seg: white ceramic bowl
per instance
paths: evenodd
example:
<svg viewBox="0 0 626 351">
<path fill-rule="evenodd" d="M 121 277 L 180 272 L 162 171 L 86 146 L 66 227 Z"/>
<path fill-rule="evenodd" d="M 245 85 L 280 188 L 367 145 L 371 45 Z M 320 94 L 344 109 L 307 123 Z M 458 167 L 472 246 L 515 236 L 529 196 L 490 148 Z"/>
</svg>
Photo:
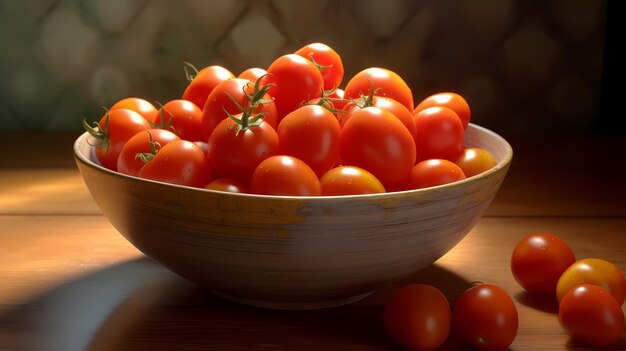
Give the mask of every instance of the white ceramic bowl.
<svg viewBox="0 0 626 351">
<path fill-rule="evenodd" d="M 294 197 L 235 194 L 174 185 L 131 177 L 105 169 L 97 163 L 93 149 L 87 142 L 89 136 L 86 132 L 75 141 L 74 150 L 77 165 L 93 198 L 107 218 L 126 239 L 145 254 L 174 272 L 229 299 L 254 306 L 285 309 L 308 309 L 332 307 L 353 302 L 365 297 L 384 284 L 412 275 L 438 259 L 458 243 L 477 222 L 496 194 L 506 174 L 512 158 L 512 148 L 503 138 L 484 128 L 470 124 L 465 135 L 466 147 L 481 147 L 491 152 L 498 162 L 497 166 L 484 173 L 458 182 L 425 189 L 381 194 L 326 197 Z"/>
</svg>

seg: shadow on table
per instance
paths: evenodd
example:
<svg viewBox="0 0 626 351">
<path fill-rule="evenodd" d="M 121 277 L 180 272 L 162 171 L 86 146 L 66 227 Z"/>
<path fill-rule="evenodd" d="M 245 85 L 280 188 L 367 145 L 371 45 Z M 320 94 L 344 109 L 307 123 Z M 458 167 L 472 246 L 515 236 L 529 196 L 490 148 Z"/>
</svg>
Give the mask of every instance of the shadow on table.
<svg viewBox="0 0 626 351">
<path fill-rule="evenodd" d="M 559 308 L 558 302 L 554 294 L 541 294 L 531 293 L 525 290 L 523 290 L 515 296 L 515 300 L 524 305 L 533 309 L 548 313 L 554 314 L 558 314 Z"/>
<path fill-rule="evenodd" d="M 241 350 L 245 349 L 266 350 L 286 349 L 309 350 L 324 350 L 337 341 L 351 349 L 366 350 L 397 349 L 385 333 L 382 320 L 383 306 L 395 289 L 406 284 L 417 282 L 436 285 L 452 302 L 470 283 L 435 263 L 408 279 L 385 286 L 368 298 L 348 306 L 312 311 L 278 311 L 251 307 L 229 302 L 172 273 L 145 257 L 113 266 L 65 283 L 12 310 L 0 314 L 0 349 L 45 351 L 102 350 L 175 350 L 218 349 Z M 463 347 L 453 335 L 440 350 L 455 350 Z"/>
</svg>

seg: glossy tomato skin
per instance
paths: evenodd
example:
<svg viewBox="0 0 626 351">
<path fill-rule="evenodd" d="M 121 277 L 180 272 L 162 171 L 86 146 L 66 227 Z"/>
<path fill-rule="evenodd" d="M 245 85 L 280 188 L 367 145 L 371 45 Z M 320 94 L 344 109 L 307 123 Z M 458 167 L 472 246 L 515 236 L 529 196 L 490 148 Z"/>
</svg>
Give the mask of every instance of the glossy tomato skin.
<svg viewBox="0 0 626 351">
<path fill-rule="evenodd" d="M 530 292 L 539 293 L 555 293 L 558 280 L 564 271 L 575 262 L 575 256 L 568 244 L 558 237 L 552 234 L 539 232 L 530 234 L 518 242 L 513 251 L 511 262 L 511 271 L 516 281 L 525 289 Z"/>
<path fill-rule="evenodd" d="M 233 179 L 225 178 L 216 178 L 204 187 L 207 189 L 235 193 L 249 193 L 249 187 L 242 183 Z"/>
<path fill-rule="evenodd" d="M 270 88 L 269 93 L 275 100 L 275 104 L 278 112 L 279 120 L 303 104 L 310 100 L 321 97 L 323 92 L 324 82 L 322 75 L 316 66 L 310 61 L 298 55 L 293 54 L 289 54 L 277 58 L 267 69 L 268 74 L 267 82 L 275 85 Z"/>
<path fill-rule="evenodd" d="M 369 96 L 371 89 L 370 82 L 372 83 L 377 95 L 390 98 L 402 104 L 411 112 L 414 108 L 413 101 L 413 96 L 411 90 L 403 79 L 396 73 L 388 69 L 376 67 L 370 67 L 359 72 L 349 80 L 344 90 L 346 99 L 357 99 L 362 95 Z"/>
<path fill-rule="evenodd" d="M 480 148 L 465 148 L 462 154 L 454 161 L 464 172 L 467 178 L 484 172 L 496 166 L 497 162 L 491 153 L 484 149 Z"/>
<path fill-rule="evenodd" d="M 237 77 L 238 78 L 245 79 L 253 83 L 254 83 L 259 79 L 268 73 L 265 69 L 254 67 L 253 68 L 249 68 L 240 73 Z"/>
<path fill-rule="evenodd" d="M 470 107 L 464 97 L 456 93 L 450 92 L 442 92 L 430 96 L 421 101 L 415 108 L 414 111 L 416 113 L 429 107 L 442 106 L 452 109 L 457 114 L 461 121 L 464 129 L 466 129 L 470 121 L 471 115 Z"/>
<path fill-rule="evenodd" d="M 340 166 L 332 169 L 325 173 L 320 179 L 322 195 L 328 196 L 349 195 L 384 193 L 386 190 L 382 183 L 371 173 L 361 168 L 353 166 Z"/>
<path fill-rule="evenodd" d="M 586 258 L 575 262 L 563 272 L 558 281 L 556 291 L 557 300 L 560 302 L 569 291 L 579 285 L 584 284 L 593 284 L 601 287 L 610 293 L 615 299 L 619 305 L 623 304 L 626 297 L 626 285 L 624 280 L 624 276 L 620 269 L 612 263 L 602 259 L 594 258 Z"/>
<path fill-rule="evenodd" d="M 226 111 L 232 115 L 240 114 L 241 112 L 237 106 L 231 99 L 231 96 L 241 106 L 245 108 L 248 98 L 244 92 L 253 93 L 253 83 L 247 80 L 239 78 L 234 78 L 221 82 L 216 86 L 208 97 L 202 111 L 201 124 L 202 139 L 207 140 L 217 125 L 224 120 L 228 118 Z M 269 102 L 261 104 L 254 109 L 254 114 L 265 113 L 263 120 L 268 123 L 274 128 L 276 128 L 278 119 L 277 111 L 274 103 L 267 93 L 264 98 Z"/>
<path fill-rule="evenodd" d="M 518 328 L 518 313 L 513 301 L 507 293 L 500 287 L 492 284 L 479 284 L 467 290 L 457 299 L 453 311 L 453 316 L 458 333 L 464 342 L 473 347 L 480 350 L 506 350 L 516 337 Z"/>
<path fill-rule="evenodd" d="M 192 142 L 184 140 L 177 140 L 169 143 L 161 148 L 154 157 L 139 171 L 138 177 L 174 184 L 201 188 L 206 186 L 213 178 L 213 172 L 204 152 L 201 148 Z"/>
<path fill-rule="evenodd" d="M 339 162 L 340 154 L 340 128 L 339 123 L 333 114 L 326 109 L 318 105 L 305 105 L 293 111 L 283 118 L 278 126 L 277 133 L 279 138 L 280 152 L 282 154 L 293 156 L 303 161 L 309 165 L 318 176 L 321 176 Z"/>
<path fill-rule="evenodd" d="M 344 67 L 340 55 L 333 49 L 327 45 L 322 43 L 313 43 L 306 45 L 296 51 L 295 54 L 303 57 L 309 59 L 312 54 L 314 62 L 321 66 L 326 66 L 327 68 L 321 70 L 321 74 L 324 82 L 324 90 L 330 91 L 339 87 L 342 81 L 344 73 Z"/>
<path fill-rule="evenodd" d="M 417 161 L 436 158 L 452 161 L 458 159 L 463 152 L 464 148 L 464 130 L 460 120 L 454 111 L 445 107 L 431 107 L 414 114 L 416 129 L 416 143 Z"/>
<path fill-rule="evenodd" d="M 297 158 L 285 155 L 276 155 L 263 160 L 257 167 L 253 173 L 250 188 L 253 193 L 267 195 L 294 196 L 317 196 L 321 195 L 321 189 L 319 181 L 312 169 L 305 163 Z"/>
<path fill-rule="evenodd" d="M 451 313 L 448 301 L 441 291 L 431 286 L 422 284 L 409 284 L 396 291 L 385 306 L 384 315 L 384 325 L 388 335 L 399 345 L 408 350 L 417 351 L 435 350 L 444 343 L 449 334 L 451 325 Z"/>
<path fill-rule="evenodd" d="M 181 99 L 176 99 L 168 102 L 156 112 L 151 121 L 153 125 L 164 126 L 170 126 L 168 129 L 172 131 L 182 139 L 190 141 L 206 141 L 202 137 L 201 130 L 202 110 L 192 102 Z"/>
<path fill-rule="evenodd" d="M 104 131 L 107 137 L 103 144 L 97 144 L 95 151 L 98 159 L 103 166 L 112 170 L 117 171 L 117 161 L 120 153 L 126 142 L 136 134 L 143 131 L 151 129 L 149 122 L 141 115 L 131 110 L 119 108 L 110 110 L 100 119 L 99 124 L 101 130 Z"/>
<path fill-rule="evenodd" d="M 559 321 L 567 333 L 575 340 L 586 344 L 598 346 L 606 346 L 615 344 L 619 342 L 624 332 L 625 324 L 624 314 L 620 306 L 609 292 L 598 286 L 590 284 L 583 284 L 569 291 L 563 298 L 559 306 Z"/>
<path fill-rule="evenodd" d="M 461 168 L 449 161 L 441 159 L 432 159 L 418 162 L 411 170 L 407 182 L 407 189 L 418 189 L 431 187 L 454 182 L 465 179 L 465 175 Z"/>
<path fill-rule="evenodd" d="M 233 73 L 221 66 L 213 65 L 212 66 L 208 66 L 200 70 L 193 80 L 189 83 L 182 95 L 182 99 L 190 101 L 200 108 L 204 106 L 207 98 L 214 88 L 223 81 L 234 78 Z"/>
<path fill-rule="evenodd" d="M 126 142 L 119 155 L 117 163 L 117 171 L 124 174 L 135 176 L 137 176 L 145 164 L 141 159 L 137 157 L 137 153 L 151 153 L 150 141 L 152 138 L 152 142 L 159 144 L 154 146 L 157 151 L 164 146 L 173 141 L 180 140 L 180 138 L 175 134 L 167 130 L 161 129 L 151 129 L 146 131 L 138 133 L 131 138 Z"/>
<path fill-rule="evenodd" d="M 277 154 L 279 149 L 279 142 L 277 132 L 267 123 L 263 123 L 257 127 L 253 127 L 243 131 L 238 131 L 238 127 L 235 122 L 230 119 L 224 119 L 215 129 L 208 140 L 207 155 L 218 177 L 222 177 L 234 179 L 245 184 L 249 184 L 252 174 L 261 161 L 269 157 Z M 242 114 L 235 116 L 240 118 Z"/>
<path fill-rule="evenodd" d="M 110 110 L 117 109 L 128 109 L 134 111 L 143 116 L 146 120 L 151 121 L 154 114 L 157 110 L 153 104 L 144 99 L 135 97 L 129 97 L 121 100 L 117 102 L 112 106 L 111 106 Z"/>
<path fill-rule="evenodd" d="M 376 176 L 385 186 L 399 182 L 405 179 L 415 163 L 416 156 L 415 151 L 415 143 L 412 136 L 400 120 L 388 111 L 375 107 L 367 107 L 354 112 L 341 130 L 341 160 L 344 165 L 356 166 L 367 170 Z"/>
</svg>

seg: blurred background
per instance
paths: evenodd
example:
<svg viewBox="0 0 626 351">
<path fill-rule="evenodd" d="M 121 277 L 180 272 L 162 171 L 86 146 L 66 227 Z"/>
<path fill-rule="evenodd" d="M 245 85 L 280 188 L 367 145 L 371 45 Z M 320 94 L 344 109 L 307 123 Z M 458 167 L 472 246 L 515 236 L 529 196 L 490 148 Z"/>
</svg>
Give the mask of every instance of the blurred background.
<svg viewBox="0 0 626 351">
<path fill-rule="evenodd" d="M 623 121 L 608 112 L 616 94 L 609 89 L 611 76 L 606 73 L 611 64 L 607 50 L 614 50 L 616 40 L 611 29 L 624 6 L 617 1 L 589 0 L 359 0 L 313 0 L 309 1 L 277 0 L 179 0 L 44 0 L 30 1 L 2 0 L 0 9 L 0 130 L 80 130 L 83 117 L 92 122 L 102 116 L 101 106 L 109 106 L 121 98 L 135 96 L 162 103 L 180 97 L 187 83 L 181 61 L 190 61 L 199 68 L 215 64 L 224 66 L 236 74 L 252 66 L 265 68 L 278 56 L 292 52 L 310 42 L 323 42 L 334 48 L 343 58 L 345 69 L 344 85 L 354 73 L 370 66 L 386 67 L 399 73 L 411 87 L 416 102 L 435 92 L 454 91 L 466 97 L 472 108 L 472 121 L 504 134 L 536 134 L 623 133 Z"/>
</svg>

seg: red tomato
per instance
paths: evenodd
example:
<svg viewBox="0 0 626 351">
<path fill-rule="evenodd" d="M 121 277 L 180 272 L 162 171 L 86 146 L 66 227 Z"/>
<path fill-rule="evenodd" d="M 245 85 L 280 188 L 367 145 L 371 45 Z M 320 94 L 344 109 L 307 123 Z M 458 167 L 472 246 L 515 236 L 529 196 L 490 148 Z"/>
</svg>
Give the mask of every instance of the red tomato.
<svg viewBox="0 0 626 351">
<path fill-rule="evenodd" d="M 187 100 L 177 99 L 168 102 L 156 112 L 151 121 L 154 125 L 158 125 L 161 129 L 168 129 L 174 132 L 182 139 L 192 141 L 196 141 L 207 140 L 202 138 L 201 130 L 202 110 L 193 103 Z"/>
<path fill-rule="evenodd" d="M 518 313 L 514 303 L 508 294 L 498 286 L 490 284 L 479 284 L 465 291 L 456 301 L 453 312 L 454 321 L 460 336 L 466 343 L 475 348 L 482 350 L 505 350 L 514 340 L 517 334 L 518 326 Z"/>
<path fill-rule="evenodd" d="M 558 281 L 556 288 L 556 295 L 559 303 L 567 293 L 572 289 L 581 284 L 593 284 L 601 287 L 610 293 L 621 306 L 626 298 L 626 284 L 624 276 L 620 269 L 612 263 L 598 258 L 585 258 L 574 263 L 564 271 Z"/>
<path fill-rule="evenodd" d="M 319 180 L 311 168 L 304 162 L 294 157 L 283 155 L 276 155 L 263 160 L 257 167 L 252 175 L 251 184 L 251 191 L 258 194 L 271 195 L 294 196 L 317 196 L 321 195 L 321 190 Z"/>
<path fill-rule="evenodd" d="M 496 166 L 497 162 L 493 156 L 486 150 L 481 148 L 466 148 L 461 155 L 454 161 L 465 173 L 466 177 L 470 177 L 484 172 Z"/>
<path fill-rule="evenodd" d="M 320 179 L 322 194 L 328 196 L 365 194 L 382 193 L 386 191 L 382 183 L 371 173 L 361 168 L 352 166 L 340 166 L 332 169 L 325 173 Z"/>
<path fill-rule="evenodd" d="M 465 99 L 461 95 L 451 92 L 444 92 L 432 95 L 421 101 L 414 110 L 414 114 L 429 107 L 442 106 L 447 107 L 453 110 L 461 120 L 464 129 L 466 129 L 470 121 L 471 114 L 469 105 Z"/>
<path fill-rule="evenodd" d="M 247 186 L 240 182 L 233 179 L 225 178 L 217 178 L 209 183 L 205 188 L 207 189 L 235 193 L 248 193 L 250 192 Z"/>
<path fill-rule="evenodd" d="M 385 307 L 384 314 L 384 324 L 388 335 L 399 345 L 408 350 L 417 351 L 434 350 L 443 344 L 449 335 L 451 323 L 451 313 L 448 301 L 441 291 L 431 286 L 422 284 L 410 284 L 401 288 L 394 293 Z"/>
<path fill-rule="evenodd" d="M 211 167 L 203 150 L 198 146 L 192 142 L 184 140 L 173 141 L 162 147 L 156 154 L 140 171 L 138 176 L 142 178 L 154 180 L 169 183 L 194 187 L 205 187 L 213 178 Z"/>
<path fill-rule="evenodd" d="M 155 152 L 172 141 L 181 140 L 175 133 L 162 129 L 151 129 L 144 132 L 140 132 L 135 135 L 126 142 L 119 155 L 117 162 L 117 171 L 128 175 L 137 176 L 145 163 L 137 154 L 150 154 L 154 150 Z"/>
<path fill-rule="evenodd" d="M 373 85 L 375 91 L 375 95 L 386 97 L 393 99 L 405 106 L 409 111 L 413 111 L 413 96 L 411 90 L 403 79 L 396 73 L 384 68 L 372 67 L 364 70 L 358 73 L 350 79 L 345 88 L 345 99 L 357 99 L 362 95 L 369 96 L 371 91 L 371 85 Z"/>
<path fill-rule="evenodd" d="M 182 99 L 190 101 L 200 108 L 204 106 L 208 96 L 212 91 L 220 82 L 233 78 L 235 77 L 230 71 L 223 67 L 215 65 L 206 67 L 199 71 L 186 88 L 182 95 Z"/>
<path fill-rule="evenodd" d="M 317 67 L 310 61 L 298 55 L 292 54 L 288 54 L 278 58 L 271 64 L 267 70 L 268 74 L 268 83 L 276 85 L 270 87 L 269 93 L 275 100 L 276 107 L 278 112 L 279 120 L 306 102 L 315 98 L 322 96 L 324 84 L 323 78 Z"/>
<path fill-rule="evenodd" d="M 363 107 L 373 106 L 381 108 L 390 112 L 400 120 L 411 134 L 415 141 L 416 135 L 416 129 L 414 117 L 410 111 L 405 106 L 394 100 L 389 98 L 378 96 L 372 96 L 371 101 L 360 101 L 365 103 Z M 345 108 L 346 112 L 337 115 L 341 126 L 343 126 L 350 117 L 352 113 L 361 107 L 353 103 L 349 103 Z"/>
<path fill-rule="evenodd" d="M 278 126 L 277 133 L 279 138 L 280 152 L 282 154 L 293 156 L 303 161 L 312 168 L 317 175 L 321 176 L 339 162 L 340 152 L 340 128 L 339 123 L 332 113 L 319 105 L 305 105 L 293 111 L 283 118 Z"/>
<path fill-rule="evenodd" d="M 210 94 L 202 111 L 201 125 L 202 137 L 207 141 L 215 127 L 222 121 L 228 118 L 227 112 L 234 116 L 242 112 L 238 106 L 245 107 L 249 99 L 246 93 L 252 94 L 254 90 L 254 84 L 247 80 L 238 78 L 234 78 L 222 82 L 217 85 Z M 253 111 L 256 114 L 265 113 L 262 119 L 276 129 L 278 119 L 276 108 L 269 95 L 265 94 L 264 98 L 268 102 L 259 104 Z M 236 101 L 239 106 L 235 104 L 232 99 Z"/>
<path fill-rule="evenodd" d="M 260 78 L 267 74 L 267 72 L 265 69 L 254 67 L 255 68 L 250 68 L 245 70 L 239 74 L 237 78 L 245 79 L 253 83 L 254 83 Z"/>
<path fill-rule="evenodd" d="M 103 166 L 109 169 L 116 171 L 118 157 L 125 143 L 132 137 L 139 132 L 151 129 L 149 122 L 138 113 L 127 109 L 115 109 L 107 112 L 94 127 L 91 127 L 83 120 L 83 126 L 95 139 L 95 152 L 98 159 Z"/>
<path fill-rule="evenodd" d="M 417 161 L 436 158 L 445 159 L 451 161 L 458 159 L 463 152 L 464 148 L 464 130 L 460 120 L 455 112 L 445 107 L 431 107 L 414 114 L 416 129 L 416 143 Z"/>
<path fill-rule="evenodd" d="M 134 97 L 130 97 L 121 100 L 114 104 L 109 110 L 120 109 L 126 109 L 134 111 L 143 116 L 146 120 L 151 121 L 154 114 L 157 111 L 153 104 L 143 99 Z"/>
<path fill-rule="evenodd" d="M 262 123 L 258 126 L 240 130 L 239 125 L 232 120 L 228 118 L 219 123 L 211 135 L 208 140 L 208 145 L 207 156 L 218 176 L 234 179 L 246 184 L 248 184 L 254 171 L 261 161 L 278 153 L 279 141 L 276 131 L 267 123 Z M 241 119 L 241 114 L 234 116 Z"/>
<path fill-rule="evenodd" d="M 407 189 L 417 189 L 431 187 L 441 185 L 458 181 L 466 178 L 460 167 L 449 161 L 441 159 L 432 159 L 418 162 L 411 170 L 407 182 Z"/>
<path fill-rule="evenodd" d="M 320 66 L 320 70 L 324 81 L 324 90 L 330 90 L 338 88 L 342 81 L 344 73 L 344 67 L 340 55 L 326 44 L 320 43 L 313 43 L 304 46 L 296 51 L 295 54 L 310 60 Z"/>
<path fill-rule="evenodd" d="M 344 95 L 344 90 L 340 89 L 335 89 L 328 97 L 331 101 L 333 105 L 334 109 L 340 110 L 344 109 L 348 101 L 344 99 L 345 93 Z"/>
<path fill-rule="evenodd" d="M 511 260 L 511 270 L 514 277 L 519 284 L 525 289 L 531 292 L 542 293 L 555 293 L 558 280 L 564 271 L 575 262 L 575 255 L 569 246 L 557 236 L 547 233 L 533 233 L 520 240 L 514 249 Z"/>
<path fill-rule="evenodd" d="M 386 110 L 375 107 L 367 107 L 354 112 L 350 118 L 343 127 L 341 133 L 341 159 L 344 164 L 364 168 L 376 176 L 385 186 L 396 183 L 406 178 L 415 163 L 416 156 L 415 151 L 415 143 L 410 133 L 398 118 Z"/>
<path fill-rule="evenodd" d="M 575 340 L 586 344 L 600 346 L 606 346 L 615 344 L 619 342 L 623 334 L 625 326 L 625 321 L 623 312 L 620 306 L 609 292 L 598 286 L 590 284 L 583 284 L 569 291 L 563 298 L 559 307 L 559 321 L 567 333 Z"/>
</svg>

